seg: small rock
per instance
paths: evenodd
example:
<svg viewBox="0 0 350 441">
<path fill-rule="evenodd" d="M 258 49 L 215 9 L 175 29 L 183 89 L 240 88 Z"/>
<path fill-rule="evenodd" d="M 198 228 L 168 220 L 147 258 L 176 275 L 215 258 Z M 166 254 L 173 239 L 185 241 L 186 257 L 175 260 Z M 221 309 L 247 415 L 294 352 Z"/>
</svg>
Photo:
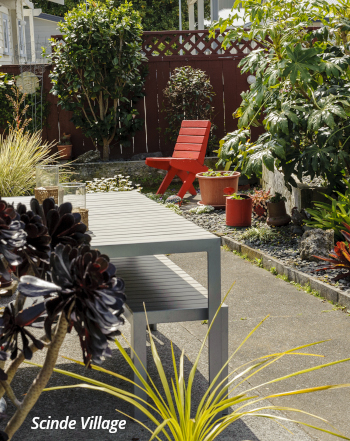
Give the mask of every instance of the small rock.
<svg viewBox="0 0 350 441">
<path fill-rule="evenodd" d="M 90 150 L 81 155 L 77 157 L 75 162 L 78 163 L 86 163 L 97 162 L 101 160 L 101 156 L 99 151 L 97 150 Z"/>
<path fill-rule="evenodd" d="M 314 227 L 306 226 L 306 225 L 302 227 L 303 231 L 305 232 L 306 231 L 310 231 L 314 230 Z"/>
<path fill-rule="evenodd" d="M 332 230 L 313 229 L 313 230 L 304 232 L 304 233 L 301 239 L 299 248 L 300 252 L 300 257 L 304 260 L 319 262 L 319 260 L 313 255 L 328 257 L 329 253 L 333 250 L 334 244 L 334 231 Z"/>
<path fill-rule="evenodd" d="M 291 227 L 291 230 L 292 234 L 303 235 L 304 232 L 302 227 L 297 225 L 295 225 Z"/>
</svg>

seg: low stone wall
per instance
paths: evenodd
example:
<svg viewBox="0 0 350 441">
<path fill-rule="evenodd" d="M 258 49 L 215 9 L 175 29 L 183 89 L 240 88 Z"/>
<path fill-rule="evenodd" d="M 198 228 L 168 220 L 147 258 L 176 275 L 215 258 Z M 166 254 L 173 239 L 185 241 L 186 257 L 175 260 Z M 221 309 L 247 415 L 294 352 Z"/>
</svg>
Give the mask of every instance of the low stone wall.
<svg viewBox="0 0 350 441">
<path fill-rule="evenodd" d="M 115 161 L 103 162 L 81 163 L 72 163 L 70 166 L 75 174 L 73 178 L 79 181 L 90 181 L 94 178 L 110 178 L 118 174 L 122 174 L 125 176 L 130 176 L 130 178 L 134 183 L 138 183 L 144 185 L 160 184 L 166 173 L 166 171 L 153 168 L 146 165 L 144 160 L 138 161 Z M 209 168 L 215 169 L 215 165 L 217 161 L 217 157 L 209 157 L 205 159 L 205 165 Z M 180 182 L 179 178 L 175 178 L 174 182 Z"/>
<path fill-rule="evenodd" d="M 322 193 L 330 194 L 329 188 L 311 184 L 303 184 L 294 176 L 297 183 L 297 187 L 292 187 L 292 191 L 289 191 L 285 185 L 284 180 L 284 175 L 276 169 L 274 173 L 270 171 L 263 165 L 263 170 L 261 184 L 264 190 L 269 190 L 270 188 L 272 194 L 280 193 L 287 199 L 286 206 L 287 212 L 290 214 L 293 207 L 296 207 L 300 210 L 304 208 L 311 208 L 314 202 L 320 201 L 325 202 L 330 201 Z"/>
<path fill-rule="evenodd" d="M 114 161 L 104 162 L 78 163 L 74 162 L 69 165 L 74 173 L 74 179 L 78 181 L 90 181 L 96 178 L 110 178 L 118 174 L 122 174 L 125 176 L 130 176 L 130 178 L 134 183 L 138 183 L 142 185 L 157 185 L 161 183 L 166 173 L 166 171 L 153 168 L 146 165 L 144 160 L 137 161 Z M 217 161 L 217 157 L 206 157 L 204 163 L 209 168 L 216 169 L 215 165 Z M 256 178 L 248 179 L 242 175 L 239 182 L 240 185 L 244 185 L 250 183 L 252 186 L 258 182 Z M 180 178 L 175 178 L 173 182 L 180 182 Z"/>
</svg>

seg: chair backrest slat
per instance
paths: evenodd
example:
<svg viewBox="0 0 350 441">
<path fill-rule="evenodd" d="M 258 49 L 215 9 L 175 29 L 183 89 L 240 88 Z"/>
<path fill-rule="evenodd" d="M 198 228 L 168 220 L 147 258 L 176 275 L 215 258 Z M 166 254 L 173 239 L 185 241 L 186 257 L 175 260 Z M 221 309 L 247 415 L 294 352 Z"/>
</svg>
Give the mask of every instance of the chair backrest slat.
<svg viewBox="0 0 350 441">
<path fill-rule="evenodd" d="M 191 151 L 200 152 L 203 147 L 202 148 L 202 144 L 186 143 L 177 143 L 177 147 L 175 151 Z"/>
<path fill-rule="evenodd" d="M 183 120 L 181 126 L 181 127 L 173 155 L 174 158 L 186 158 L 195 159 L 204 164 L 204 159 L 206 151 L 211 125 L 210 121 L 204 120 Z"/>
<path fill-rule="evenodd" d="M 198 157 L 198 152 L 192 151 L 175 151 L 172 157 L 175 158 L 180 158 L 193 159 L 197 159 Z"/>
<path fill-rule="evenodd" d="M 200 136 L 204 136 L 206 133 L 206 128 L 181 128 L 179 134 L 180 135 L 189 135 Z"/>
<path fill-rule="evenodd" d="M 210 121 L 206 120 L 183 120 L 182 123 L 181 127 L 187 128 L 188 127 L 198 127 L 202 128 L 205 127 L 205 129 L 208 125 L 208 122 L 210 126 Z"/>
</svg>

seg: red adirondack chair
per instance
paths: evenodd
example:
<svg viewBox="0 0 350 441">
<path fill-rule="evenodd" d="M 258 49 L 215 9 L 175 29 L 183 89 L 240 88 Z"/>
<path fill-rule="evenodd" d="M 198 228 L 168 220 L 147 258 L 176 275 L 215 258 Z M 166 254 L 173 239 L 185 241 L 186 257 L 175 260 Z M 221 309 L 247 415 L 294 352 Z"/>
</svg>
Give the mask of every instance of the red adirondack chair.
<svg viewBox="0 0 350 441">
<path fill-rule="evenodd" d="M 164 194 L 173 179 L 177 175 L 182 180 L 183 184 L 178 193 L 179 197 L 183 198 L 188 190 L 193 196 L 197 194 L 193 186 L 196 173 L 208 171 L 208 168 L 204 165 L 204 161 L 210 130 L 211 122 L 206 120 L 183 120 L 180 131 L 175 147 L 174 152 L 172 157 L 158 158 L 146 158 L 146 164 L 151 167 L 168 171 L 156 194 Z"/>
</svg>

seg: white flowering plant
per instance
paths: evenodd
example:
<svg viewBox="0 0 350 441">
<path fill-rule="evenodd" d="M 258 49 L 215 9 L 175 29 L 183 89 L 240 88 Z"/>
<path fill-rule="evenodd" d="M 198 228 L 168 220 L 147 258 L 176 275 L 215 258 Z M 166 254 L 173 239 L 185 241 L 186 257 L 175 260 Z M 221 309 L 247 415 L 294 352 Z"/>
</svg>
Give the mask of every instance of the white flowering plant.
<svg viewBox="0 0 350 441">
<path fill-rule="evenodd" d="M 188 209 L 188 213 L 193 214 L 197 214 L 209 213 L 215 210 L 214 207 L 213 207 L 209 205 L 200 205 L 202 206 L 195 207 L 189 210 Z"/>
<path fill-rule="evenodd" d="M 115 192 L 136 190 L 140 192 L 142 188 L 139 183 L 134 185 L 130 179 L 130 176 L 126 176 L 119 174 L 111 178 L 95 178 L 91 181 L 86 182 L 86 193 L 109 192 Z"/>
</svg>

